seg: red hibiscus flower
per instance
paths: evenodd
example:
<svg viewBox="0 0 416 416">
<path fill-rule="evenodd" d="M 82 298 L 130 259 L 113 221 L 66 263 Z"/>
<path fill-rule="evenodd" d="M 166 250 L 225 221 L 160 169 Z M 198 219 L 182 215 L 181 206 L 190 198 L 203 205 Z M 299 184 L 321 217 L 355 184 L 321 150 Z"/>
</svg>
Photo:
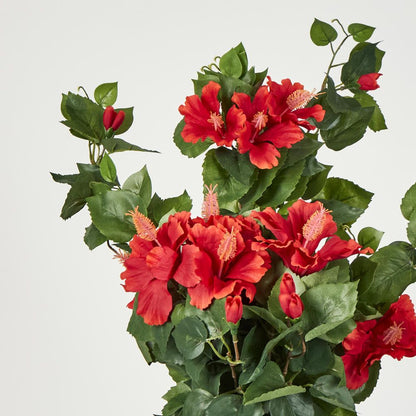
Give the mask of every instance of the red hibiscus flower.
<svg viewBox="0 0 416 416">
<path fill-rule="evenodd" d="M 281 123 L 277 124 L 268 114 L 268 109 L 269 93 L 266 85 L 259 88 L 255 95 L 253 101 L 246 93 L 234 93 L 232 100 L 243 112 L 246 118 L 246 127 L 241 131 L 237 140 L 239 153 L 244 153 L 249 152 L 250 162 L 261 169 L 269 169 L 277 165 L 280 153 L 277 149 L 285 147 L 290 149 L 291 145 L 299 141 L 303 138 L 303 133 L 296 124 L 289 122 Z"/>
<path fill-rule="evenodd" d="M 260 229 L 254 220 L 240 216 L 236 217 L 222 216 L 210 216 L 208 220 L 198 219 L 194 220 L 189 232 L 189 239 L 202 252 L 197 261 L 196 273 L 201 280 L 196 286 L 187 288 L 191 299 L 191 304 L 201 309 L 208 307 L 214 298 L 219 299 L 229 296 L 239 296 L 244 289 L 248 299 L 252 301 L 256 292 L 255 284 L 261 279 L 270 266 L 270 259 L 268 254 L 262 247 L 257 251 L 252 249 L 252 243 L 256 237 L 260 235 Z M 239 311 L 238 300 L 228 300 L 228 315 L 230 316 L 230 309 Z M 237 315 L 234 311 L 231 316 L 236 317 Z"/>
<path fill-rule="evenodd" d="M 300 317 L 302 315 L 304 307 L 303 303 L 298 294 L 296 294 L 296 290 L 293 278 L 289 273 L 284 273 L 280 285 L 279 302 L 281 306 L 284 313 L 289 317 L 293 319 Z"/>
<path fill-rule="evenodd" d="M 280 256 L 287 267 L 300 276 L 302 276 L 316 272 L 324 268 L 329 261 L 348 257 L 353 254 L 373 252 L 369 248 L 362 250 L 360 245 L 353 240 L 345 241 L 336 236 L 337 226 L 328 210 L 324 208 L 322 203 L 318 201 L 309 203 L 299 199 L 288 209 L 289 213 L 286 219 L 269 207 L 261 212 L 253 212 L 252 217 L 259 219 L 264 226 L 273 233 L 276 239 L 266 239 L 262 237 L 258 239 L 260 247 L 269 248 Z M 318 251 L 317 249 L 324 238 L 328 238 L 323 246 Z"/>
<path fill-rule="evenodd" d="M 190 212 L 181 212 L 169 217 L 168 222 L 164 224 L 157 230 L 150 220 L 139 212 L 137 208 L 129 213 L 133 218 L 137 232 L 130 244 L 132 251 L 129 257 L 124 262 L 126 269 L 120 276 L 125 282 L 124 287 L 127 292 L 139 292 L 137 313 L 143 317 L 145 322 L 150 325 L 161 325 L 167 321 L 172 308 L 172 298 L 168 288 L 168 282 L 171 278 L 183 286 L 188 287 L 194 286 L 200 281 L 200 277 L 195 273 L 199 251 L 197 247 L 190 245 L 183 245 L 187 237 Z"/>
<path fill-rule="evenodd" d="M 360 86 L 360 89 L 365 91 L 378 89 L 380 87 L 377 83 L 377 79 L 383 74 L 380 73 L 370 73 L 360 76 L 360 77 L 357 82 Z"/>
<path fill-rule="evenodd" d="M 343 346 L 345 350 L 345 355 L 341 358 L 343 359 L 348 389 L 356 389 L 363 385 L 368 379 L 370 366 L 376 361 L 380 360 L 386 354 L 401 361 L 404 356 L 409 357 L 416 356 L 416 317 L 413 305 L 408 295 L 401 295 L 397 302 L 393 303 L 383 317 L 377 320 L 372 320 L 364 322 L 358 322 L 356 328 L 347 336 L 343 342 Z"/>
<path fill-rule="evenodd" d="M 312 117 L 318 122 L 322 121 L 326 111 L 318 104 L 305 108 L 309 101 L 318 95 L 303 89 L 303 85 L 297 82 L 293 84 L 289 79 L 284 79 L 281 84 L 274 82 L 268 76 L 268 85 L 270 89 L 270 96 L 268 102 L 269 114 L 275 122 L 282 122 L 289 121 L 310 130 L 316 129 L 315 127 L 305 120 Z"/>
<path fill-rule="evenodd" d="M 232 142 L 237 139 L 240 131 L 244 126 L 245 122 L 245 117 L 242 111 L 233 106 L 229 109 L 224 120 L 223 116 L 220 112 L 220 103 L 218 99 L 218 94 L 221 87 L 218 83 L 211 81 L 203 87 L 201 97 L 197 95 L 188 96 L 184 105 L 179 106 L 179 112 L 184 116 L 185 124 L 181 134 L 185 142 L 197 143 L 199 140 L 204 141 L 208 138 L 212 139 L 217 145 L 231 146 Z"/>
</svg>

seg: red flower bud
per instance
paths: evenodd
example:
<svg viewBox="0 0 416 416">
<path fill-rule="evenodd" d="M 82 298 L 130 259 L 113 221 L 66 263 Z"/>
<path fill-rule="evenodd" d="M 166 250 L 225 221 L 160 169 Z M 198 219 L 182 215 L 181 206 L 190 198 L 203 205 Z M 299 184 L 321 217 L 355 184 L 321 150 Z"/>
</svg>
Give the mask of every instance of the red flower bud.
<svg viewBox="0 0 416 416">
<path fill-rule="evenodd" d="M 284 313 L 289 317 L 293 319 L 300 317 L 302 315 L 304 307 L 303 303 L 300 297 L 296 294 L 294 282 L 292 277 L 289 273 L 285 273 L 282 278 L 280 286 L 279 302 Z"/>
<path fill-rule="evenodd" d="M 112 106 L 108 106 L 104 111 L 103 116 L 103 123 L 106 130 L 107 130 L 112 127 L 112 125 L 115 119 L 117 114 Z"/>
<path fill-rule="evenodd" d="M 121 126 L 124 120 L 125 116 L 125 112 L 121 110 L 116 113 L 116 116 L 113 122 L 111 128 L 115 131 Z"/>
<path fill-rule="evenodd" d="M 228 296 L 226 300 L 225 306 L 226 318 L 227 322 L 231 322 L 235 324 L 241 319 L 243 312 L 243 308 L 242 301 L 240 296 Z"/>
<path fill-rule="evenodd" d="M 370 90 L 374 90 L 378 88 L 379 88 L 379 86 L 376 81 L 383 74 L 379 73 L 370 73 L 360 76 L 360 77 L 357 82 L 360 86 L 360 89 L 365 91 Z"/>
</svg>

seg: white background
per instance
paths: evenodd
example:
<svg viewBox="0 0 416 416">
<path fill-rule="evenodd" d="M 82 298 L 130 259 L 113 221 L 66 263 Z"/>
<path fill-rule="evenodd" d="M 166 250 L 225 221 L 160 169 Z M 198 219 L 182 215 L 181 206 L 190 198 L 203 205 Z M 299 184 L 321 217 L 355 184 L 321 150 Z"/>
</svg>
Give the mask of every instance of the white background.
<svg viewBox="0 0 416 416">
<path fill-rule="evenodd" d="M 119 107 L 135 105 L 135 124 L 124 138 L 143 147 L 161 150 L 161 155 L 141 153 L 117 154 L 114 158 L 119 167 L 120 181 L 147 163 L 155 189 L 162 197 L 176 196 L 186 187 L 195 201 L 195 215 L 199 211 L 201 196 L 200 159 L 190 160 L 180 155 L 170 138 L 180 117 L 176 109 L 192 91 L 191 79 L 200 67 L 243 40 L 251 62 L 259 71 L 269 66 L 269 73 L 276 82 L 286 77 L 303 83 L 307 89 L 319 88 L 330 57 L 329 49 L 316 47 L 309 39 L 309 29 L 314 17 L 327 21 L 337 17 L 345 24 L 359 22 L 378 27 L 373 37 L 387 53 L 379 82 L 382 87 L 373 93 L 386 115 L 389 131 L 366 135 L 360 143 L 339 153 L 322 149 L 320 161 L 335 165 L 331 175 L 349 178 L 375 194 L 370 208 L 354 229 L 356 233 L 365 225 L 386 231 L 384 243 L 406 239 L 405 226 L 399 208 L 401 196 L 416 181 L 415 160 L 415 137 L 414 32 L 415 10 L 412 1 L 386 2 L 384 6 L 378 1 L 217 1 L 138 1 L 74 0 L 66 2 L 41 0 L 5 2 L 0 3 L 1 82 L 0 93 L 2 202 L 1 206 L 2 234 L 0 288 L 0 414 L 10 416 L 138 415 L 147 416 L 160 412 L 164 402 L 161 398 L 172 383 L 163 366 L 147 366 L 130 335 L 125 332 L 130 312 L 125 306 L 131 298 L 120 286 L 120 266 L 104 246 L 91 253 L 82 241 L 84 229 L 89 223 L 86 211 L 65 222 L 58 217 L 68 188 L 52 182 L 49 172 L 75 173 L 75 162 L 88 162 L 87 142 L 71 137 L 60 121 L 60 94 L 83 86 L 92 94 L 97 84 L 119 80 Z M 357 409 L 362 416 L 390 415 L 399 409 L 412 413 L 416 359 L 407 359 L 397 362 L 387 358 L 382 360 L 383 370 L 374 395 Z M 416 301 L 415 286 L 407 289 Z"/>
</svg>

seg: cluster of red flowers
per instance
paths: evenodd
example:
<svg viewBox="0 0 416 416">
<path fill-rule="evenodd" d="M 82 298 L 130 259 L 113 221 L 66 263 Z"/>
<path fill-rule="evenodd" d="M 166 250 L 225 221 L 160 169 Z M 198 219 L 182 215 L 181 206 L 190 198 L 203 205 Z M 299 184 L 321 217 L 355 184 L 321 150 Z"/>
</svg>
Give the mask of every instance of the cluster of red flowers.
<svg viewBox="0 0 416 416">
<path fill-rule="evenodd" d="M 130 244 L 132 251 L 130 255 L 124 262 L 126 269 L 121 276 L 125 283 L 125 290 L 129 292 L 139 292 L 139 299 L 137 313 L 142 316 L 147 324 L 160 325 L 166 322 L 173 307 L 171 291 L 177 289 L 177 284 L 187 288 L 191 305 L 201 309 L 207 308 L 213 300 L 227 297 L 226 306 L 226 317 L 229 322 L 238 322 L 242 314 L 242 301 L 241 297 L 243 290 L 248 300 L 252 301 L 256 292 L 255 284 L 261 279 L 270 266 L 270 256 L 264 248 L 254 249 L 252 244 L 260 234 L 260 227 L 251 217 L 238 217 L 222 216 L 215 213 L 204 218 L 190 219 L 190 212 L 181 212 L 169 217 L 168 221 L 157 230 L 150 220 L 136 210 L 129 213 L 133 218 L 137 232 Z"/>
<path fill-rule="evenodd" d="M 311 107 L 305 108 L 308 103 L 316 94 L 306 91 L 301 83 L 293 83 L 288 79 L 284 79 L 281 84 L 272 81 L 269 76 L 267 86 L 263 86 L 258 89 L 253 99 L 245 93 L 234 93 L 231 100 L 234 104 L 225 114 L 221 113 L 220 104 L 218 97 L 221 87 L 218 83 L 211 81 L 203 87 L 201 97 L 197 95 L 188 96 L 184 105 L 179 106 L 179 112 L 184 116 L 185 126 L 182 132 L 182 136 L 185 142 L 195 143 L 199 140 L 203 141 L 209 138 L 220 146 L 231 146 L 236 140 L 239 153 L 249 153 L 251 163 L 261 169 L 269 169 L 277 165 L 280 155 L 279 148 L 289 148 L 304 138 L 304 133 L 300 126 L 310 131 L 316 128 L 305 119 L 312 118 L 319 122 L 323 120 L 325 113 L 321 105 L 317 104 Z"/>
<path fill-rule="evenodd" d="M 242 293 L 251 302 L 256 294 L 256 285 L 270 267 L 270 259 L 267 249 L 274 251 L 280 256 L 287 267 L 301 276 L 323 269 L 329 261 L 346 257 L 361 252 L 370 253 L 353 240 L 345 241 L 334 235 L 337 227 L 328 211 L 324 210 L 320 202 L 309 203 L 299 200 L 289 210 L 289 215 L 286 220 L 270 208 L 262 212 L 254 212 L 248 217 L 220 216 L 214 190 L 210 187 L 203 205 L 203 217 L 191 218 L 189 212 L 180 212 L 170 217 L 158 230 L 149 219 L 137 210 L 129 212 L 133 219 L 137 232 L 130 244 L 132 252 L 124 262 L 126 269 L 121 276 L 126 291 L 139 293 L 137 312 L 149 325 L 160 325 L 166 322 L 173 307 L 171 290 L 177 290 L 179 284 L 187 289 L 191 305 L 204 310 L 216 299 L 226 298 L 226 317 L 229 322 L 238 322 L 242 315 Z M 288 273 L 282 280 L 280 303 L 284 312 L 291 318 L 299 317 L 303 310 L 302 302 L 296 293 L 292 278 Z M 276 239 L 265 239 L 261 234 L 260 226 L 254 219 L 258 219 L 275 235 Z M 321 239 L 330 237 L 322 248 L 316 251 Z"/>
<path fill-rule="evenodd" d="M 377 320 L 371 320 L 357 323 L 357 327 L 347 336 L 343 342 L 345 353 L 342 357 L 344 364 L 348 389 L 356 389 L 363 385 L 369 379 L 369 368 L 384 355 L 389 355 L 394 358 L 400 360 L 404 357 L 411 357 L 416 356 L 416 318 L 413 305 L 408 295 L 401 295 L 397 302 L 393 303 L 383 317 Z"/>
</svg>

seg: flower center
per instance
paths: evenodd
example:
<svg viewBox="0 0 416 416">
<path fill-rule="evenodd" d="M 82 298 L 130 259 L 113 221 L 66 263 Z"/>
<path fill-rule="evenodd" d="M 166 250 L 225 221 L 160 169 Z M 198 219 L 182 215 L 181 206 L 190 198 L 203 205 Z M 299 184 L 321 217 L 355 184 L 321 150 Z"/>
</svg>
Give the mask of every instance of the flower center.
<svg viewBox="0 0 416 416">
<path fill-rule="evenodd" d="M 217 185 L 213 186 L 215 187 L 205 185 L 205 187 L 208 191 L 205 196 L 202 206 L 202 217 L 204 220 L 208 220 L 211 215 L 219 215 L 219 206 L 217 196 L 217 192 L 216 194 L 215 190 L 217 187 Z"/>
<path fill-rule="evenodd" d="M 207 122 L 213 124 L 214 130 L 217 131 L 223 127 L 224 123 L 224 122 L 221 116 L 218 114 L 214 112 L 210 112 L 210 117 Z"/>
<path fill-rule="evenodd" d="M 231 260 L 235 256 L 237 247 L 236 235 L 232 226 L 231 232 L 226 232 L 220 242 L 217 251 L 217 253 L 221 261 L 223 262 Z"/>
<path fill-rule="evenodd" d="M 321 208 L 313 213 L 307 221 L 302 228 L 302 234 L 306 241 L 312 241 L 318 238 L 321 234 L 323 230 L 325 224 L 326 216 L 330 211 L 326 210 L 322 205 Z"/>
<path fill-rule="evenodd" d="M 258 112 L 253 116 L 252 122 L 257 130 L 259 131 L 263 129 L 266 125 L 268 120 L 268 116 L 262 111 Z"/>
<path fill-rule="evenodd" d="M 384 332 L 383 337 L 383 342 L 387 345 L 394 345 L 399 341 L 401 340 L 403 333 L 403 332 L 405 328 L 402 328 L 403 322 L 401 322 L 398 326 L 396 322 L 394 322 L 392 326 L 391 326 Z"/>
<path fill-rule="evenodd" d="M 289 95 L 286 101 L 287 104 L 290 110 L 292 111 L 303 108 L 307 105 L 312 98 L 316 98 L 319 94 L 315 94 L 315 89 L 311 92 L 301 89 L 295 91 Z"/>
<path fill-rule="evenodd" d="M 128 213 L 124 214 L 132 217 L 135 228 L 138 235 L 141 238 L 148 241 L 153 241 L 157 242 L 157 231 L 155 226 L 151 220 L 138 211 L 137 205 L 134 210 L 130 210 Z"/>
</svg>

